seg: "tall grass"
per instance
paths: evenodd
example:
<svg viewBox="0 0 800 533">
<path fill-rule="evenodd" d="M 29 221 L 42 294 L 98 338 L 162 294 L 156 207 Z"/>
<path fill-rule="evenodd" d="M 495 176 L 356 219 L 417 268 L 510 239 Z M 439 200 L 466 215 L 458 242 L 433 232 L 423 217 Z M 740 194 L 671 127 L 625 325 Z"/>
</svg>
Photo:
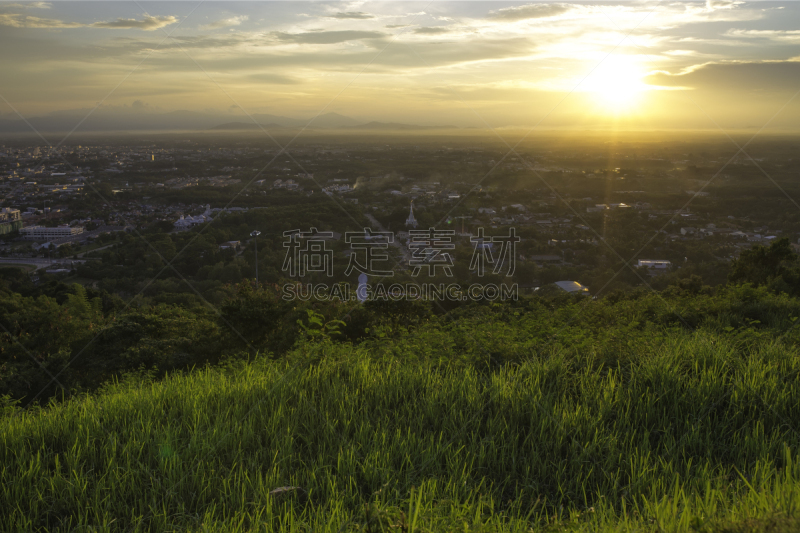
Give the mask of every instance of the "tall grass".
<svg viewBox="0 0 800 533">
<path fill-rule="evenodd" d="M 644 343 L 621 363 L 610 365 L 594 351 L 553 346 L 490 373 L 468 365 L 450 366 L 406 353 L 413 345 L 398 339 L 376 359 L 374 347 L 325 344 L 300 346 L 289 363 L 265 360 L 173 376 L 156 383 L 124 382 L 98 393 L 33 411 L 12 413 L 0 420 L 0 530 L 5 531 L 504 531 L 557 530 L 624 531 L 749 530 L 772 527 L 794 529 L 800 504 L 800 467 L 794 458 L 800 439 L 795 431 L 800 409 L 799 351 L 780 342 L 741 343 L 731 336 L 701 331 L 664 333 L 663 342 Z"/>
</svg>

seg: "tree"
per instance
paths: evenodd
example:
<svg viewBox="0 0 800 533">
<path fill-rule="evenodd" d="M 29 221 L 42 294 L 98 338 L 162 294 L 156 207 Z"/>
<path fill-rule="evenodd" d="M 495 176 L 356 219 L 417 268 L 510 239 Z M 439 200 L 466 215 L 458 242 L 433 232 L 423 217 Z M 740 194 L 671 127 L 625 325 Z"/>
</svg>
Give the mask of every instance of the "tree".
<svg viewBox="0 0 800 533">
<path fill-rule="evenodd" d="M 772 243 L 769 247 L 757 246 L 743 252 L 733 263 L 729 277 L 730 283 L 750 283 L 754 285 L 768 285 L 775 289 L 792 294 L 800 294 L 800 257 L 793 251 L 787 238 L 782 238 Z"/>
</svg>

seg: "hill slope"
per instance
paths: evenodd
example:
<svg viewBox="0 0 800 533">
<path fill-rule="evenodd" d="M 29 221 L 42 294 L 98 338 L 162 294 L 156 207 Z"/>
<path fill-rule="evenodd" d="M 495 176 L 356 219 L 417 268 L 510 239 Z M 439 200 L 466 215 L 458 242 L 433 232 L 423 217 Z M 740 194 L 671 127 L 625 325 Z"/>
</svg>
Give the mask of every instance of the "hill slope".
<svg viewBox="0 0 800 533">
<path fill-rule="evenodd" d="M 395 339 L 360 344 L 303 343 L 281 361 L 262 359 L 145 384 L 134 378 L 100 393 L 27 413 L 8 413 L 0 422 L 2 469 L 0 481 L 0 528 L 4 531 L 47 531 L 93 527 L 106 531 L 494 531 L 521 531 L 571 528 L 717 531 L 792 530 L 800 498 L 799 469 L 793 458 L 800 440 L 792 425 L 800 403 L 800 354 L 795 344 L 784 339 L 764 342 L 746 328 L 728 333 L 707 330 L 653 329 L 650 335 L 614 337 L 616 345 L 577 342 L 573 347 L 524 344 L 525 313 L 486 307 L 465 313 L 452 323 L 434 323 Z M 494 353 L 519 353 L 518 364 L 491 368 Z M 458 364 L 458 353 L 485 353 L 487 364 Z"/>
</svg>

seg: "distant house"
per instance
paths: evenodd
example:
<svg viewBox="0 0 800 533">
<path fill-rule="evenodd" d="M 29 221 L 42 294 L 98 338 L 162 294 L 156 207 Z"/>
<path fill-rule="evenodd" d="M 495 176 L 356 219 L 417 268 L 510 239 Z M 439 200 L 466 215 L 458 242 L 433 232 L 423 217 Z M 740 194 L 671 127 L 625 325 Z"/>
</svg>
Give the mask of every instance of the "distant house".
<svg viewBox="0 0 800 533">
<path fill-rule="evenodd" d="M 182 216 L 175 222 L 173 224 L 176 230 L 187 230 L 196 225 L 211 221 L 211 212 L 210 205 L 207 205 L 203 214 L 195 216 Z"/>
<path fill-rule="evenodd" d="M 229 241 L 219 245 L 219 250 L 233 249 L 233 250 L 237 249 L 241 245 L 240 241 Z"/>
<path fill-rule="evenodd" d="M 566 292 L 571 293 L 583 294 L 588 295 L 589 293 L 589 289 L 578 282 L 574 281 L 558 281 L 553 283 L 560 289 Z"/>
<path fill-rule="evenodd" d="M 637 266 L 641 268 L 641 267 L 645 267 L 649 270 L 651 275 L 659 273 L 668 271 L 672 265 L 671 261 L 665 260 L 638 260 Z"/>
</svg>

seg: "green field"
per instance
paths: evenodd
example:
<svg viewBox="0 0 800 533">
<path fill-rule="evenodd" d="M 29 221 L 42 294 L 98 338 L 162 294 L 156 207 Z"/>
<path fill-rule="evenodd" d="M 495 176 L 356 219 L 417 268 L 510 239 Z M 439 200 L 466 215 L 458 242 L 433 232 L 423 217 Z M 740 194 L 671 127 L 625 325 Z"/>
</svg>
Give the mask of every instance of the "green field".
<svg viewBox="0 0 800 533">
<path fill-rule="evenodd" d="M 800 393 L 796 322 L 800 300 L 745 288 L 710 296 L 661 301 L 655 296 L 611 303 L 577 302 L 553 311 L 538 303 L 468 307 L 396 335 L 353 343 L 306 340 L 279 359 L 261 357 L 152 380 L 135 375 L 97 392 L 23 412 L 9 405 L 0 424 L 2 467 L 0 479 L 0 531 L 674 531 L 796 531 L 800 526 L 800 467 L 797 460 Z"/>
</svg>

